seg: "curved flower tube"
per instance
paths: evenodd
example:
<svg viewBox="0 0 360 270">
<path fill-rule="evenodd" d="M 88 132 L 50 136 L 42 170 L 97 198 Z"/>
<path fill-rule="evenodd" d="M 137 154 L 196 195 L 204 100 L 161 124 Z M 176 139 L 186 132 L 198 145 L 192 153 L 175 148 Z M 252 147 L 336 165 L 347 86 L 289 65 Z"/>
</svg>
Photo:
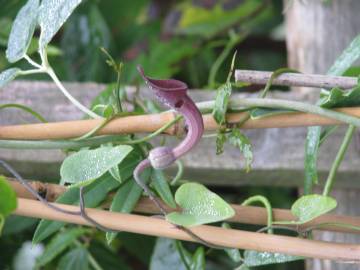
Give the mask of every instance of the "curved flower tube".
<svg viewBox="0 0 360 270">
<path fill-rule="evenodd" d="M 150 198 L 157 206 L 164 215 L 168 214 L 166 210 L 148 187 L 147 184 L 142 181 L 140 174 L 147 168 L 151 166 L 155 169 L 164 169 L 171 165 L 179 158 L 188 152 L 198 143 L 202 136 L 204 131 L 204 126 L 202 116 L 195 104 L 187 94 L 188 87 L 185 83 L 178 80 L 170 79 L 162 80 L 152 79 L 146 76 L 142 68 L 138 66 L 138 70 L 150 89 L 153 90 L 156 96 L 161 103 L 182 114 L 185 119 L 187 130 L 187 134 L 183 141 L 174 148 L 168 147 L 157 147 L 151 150 L 148 157 L 138 164 L 134 171 L 134 178 L 138 185 L 140 185 Z M 176 225 L 177 228 L 185 232 L 197 241 L 212 248 L 223 248 L 210 243 L 198 236 L 189 229 L 182 226 Z"/>
<path fill-rule="evenodd" d="M 202 116 L 195 104 L 187 94 L 188 87 L 185 83 L 178 80 L 171 79 L 159 80 L 150 78 L 145 75 L 142 68 L 138 66 L 138 70 L 148 86 L 154 93 L 161 103 L 182 114 L 185 119 L 187 130 L 187 134 L 183 141 L 174 148 L 168 147 L 159 147 L 152 149 L 149 153 L 149 157 L 141 162 L 134 170 L 134 179 L 144 190 L 148 194 L 150 198 L 159 208 L 163 214 L 167 214 L 165 210 L 144 182 L 141 180 L 140 175 L 145 169 L 151 166 L 156 169 L 164 169 L 171 165 L 179 158 L 188 152 L 198 143 L 202 136 L 204 131 L 204 126 Z"/>
<path fill-rule="evenodd" d="M 178 112 L 184 116 L 188 130 L 185 139 L 177 146 L 173 149 L 164 149 L 167 147 L 155 148 L 154 153 L 150 153 L 149 159 L 152 160 L 152 156 L 157 159 L 161 157 L 165 157 L 164 160 L 160 160 L 159 162 L 154 162 L 155 167 L 159 166 L 165 168 L 171 164 L 176 160 L 188 152 L 198 143 L 202 136 L 204 131 L 204 126 L 202 116 L 195 104 L 187 94 L 188 87 L 185 83 L 178 80 L 172 79 L 160 80 L 152 79 L 146 76 L 142 68 L 138 66 L 138 69 L 143 78 L 151 90 L 153 90 L 156 96 L 161 103 Z M 172 153 L 175 159 L 170 164 L 166 164 L 166 160 L 170 162 L 166 157 L 172 155 L 169 153 Z M 161 166 L 163 161 L 165 166 Z"/>
</svg>

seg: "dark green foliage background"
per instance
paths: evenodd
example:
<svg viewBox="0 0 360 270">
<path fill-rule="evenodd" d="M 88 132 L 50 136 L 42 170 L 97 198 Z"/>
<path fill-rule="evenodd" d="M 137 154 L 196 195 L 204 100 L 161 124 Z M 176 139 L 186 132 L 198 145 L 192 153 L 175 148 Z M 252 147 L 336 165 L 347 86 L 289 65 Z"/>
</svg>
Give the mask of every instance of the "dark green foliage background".
<svg viewBox="0 0 360 270">
<path fill-rule="evenodd" d="M 105 57 L 98 47 L 105 47 L 117 61 L 123 61 L 125 65 L 122 77 L 123 83 L 139 83 L 139 77 L 135 70 L 136 64 L 142 64 L 149 75 L 164 78 L 173 77 L 186 81 L 191 88 L 214 88 L 226 80 L 232 54 L 237 48 L 236 68 L 267 70 L 275 70 L 286 65 L 286 52 L 284 39 L 274 39 L 274 30 L 283 23 L 282 10 L 282 0 L 270 0 L 262 12 L 256 16 L 244 17 L 238 16 L 233 24 L 219 29 L 219 21 L 211 20 L 194 34 L 185 33 L 179 24 L 184 13 L 195 7 L 211 10 L 217 5 L 224 10 L 225 17 L 238 7 L 246 4 L 247 0 L 201 1 L 135 0 L 131 1 L 115 0 L 85 0 L 66 23 L 64 28 L 56 36 L 51 45 L 55 47 L 53 53 L 49 52 L 49 60 L 62 81 L 92 81 L 109 84 L 115 80 L 115 74 L 105 62 Z M 120 233 L 110 248 L 107 246 L 102 233 L 96 233 L 89 243 L 89 250 L 103 269 L 146 269 L 150 263 L 152 253 L 156 238 L 125 233 Z M 28 218 L 10 217 L 7 221 L 0 242 L 0 269 L 10 269 L 16 253 L 24 241 L 31 241 L 37 221 Z M 214 189 L 229 202 L 240 203 L 247 197 L 258 194 L 267 195 L 274 207 L 288 208 L 296 197 L 296 190 L 273 188 L 244 188 Z M 0 70 L 10 67 L 5 57 L 5 52 L 12 21 L 21 7 L 27 1 L 21 0 L 0 0 Z M 228 32 L 230 28 L 238 33 L 247 32 L 246 38 L 236 44 L 219 68 L 214 85 L 209 85 L 208 81 L 209 73 L 214 63 L 227 44 L 229 37 Z M 207 258 L 207 269 L 231 269 L 235 267 L 223 251 L 212 251 Z M 303 261 L 275 266 L 266 266 L 258 269 L 303 269 Z M 62 255 L 43 269 L 55 269 Z M 26 79 L 47 79 L 46 76 L 33 76 Z M 195 251 L 195 246 L 186 244 L 188 250 Z M 36 47 L 31 56 L 37 60 Z M 211 35 L 201 35 L 209 30 L 213 31 Z M 238 226 L 239 228 L 258 229 L 250 227 Z M 28 64 L 20 61 L 20 66 Z"/>
</svg>

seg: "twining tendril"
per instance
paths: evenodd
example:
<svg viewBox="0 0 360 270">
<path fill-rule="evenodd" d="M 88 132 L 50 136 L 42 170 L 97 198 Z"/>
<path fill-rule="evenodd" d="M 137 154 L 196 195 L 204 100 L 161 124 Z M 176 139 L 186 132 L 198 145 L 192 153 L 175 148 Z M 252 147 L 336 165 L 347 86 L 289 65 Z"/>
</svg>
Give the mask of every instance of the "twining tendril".
<svg viewBox="0 0 360 270">
<path fill-rule="evenodd" d="M 101 230 L 108 232 L 113 232 L 115 231 L 102 225 L 87 215 L 85 208 L 85 202 L 83 192 L 84 194 L 84 187 L 80 187 L 79 195 L 80 207 L 80 211 L 72 211 L 61 208 L 55 205 L 50 203 L 44 198 L 40 195 L 38 193 L 16 170 L 6 162 L 0 159 L 0 165 L 13 175 L 14 178 L 19 182 L 37 199 L 45 205 L 50 208 L 58 212 L 71 215 L 80 216 L 94 226 Z"/>
</svg>

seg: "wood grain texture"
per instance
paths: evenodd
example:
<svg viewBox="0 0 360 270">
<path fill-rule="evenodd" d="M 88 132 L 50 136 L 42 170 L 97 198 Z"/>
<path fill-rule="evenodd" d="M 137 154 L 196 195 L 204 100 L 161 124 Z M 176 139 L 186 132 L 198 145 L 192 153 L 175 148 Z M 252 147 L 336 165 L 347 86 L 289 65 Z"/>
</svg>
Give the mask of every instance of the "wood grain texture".
<svg viewBox="0 0 360 270">
<path fill-rule="evenodd" d="M 182 159 L 186 167 L 184 179 L 194 180 L 215 186 L 271 185 L 278 186 L 295 186 L 302 185 L 303 179 L 303 164 L 304 142 L 306 134 L 306 128 L 298 127 L 299 128 L 248 130 L 244 131 L 250 138 L 253 144 L 254 156 L 253 170 L 249 173 L 243 171 L 244 159 L 237 149 L 229 146 L 225 146 L 225 153 L 219 156 L 215 155 L 215 138 L 203 139 L 196 149 Z M 58 92 L 52 83 L 19 81 L 11 84 L 0 92 L 0 99 L 2 104 L 12 102 L 22 103 L 34 108 L 49 119 L 49 121 L 60 121 L 81 119 L 83 115 Z M 7 160 L 25 177 L 32 179 L 41 179 L 58 182 L 59 178 L 59 167 L 66 154 L 58 150 L 16 150 L 0 149 L 0 158 Z M 360 186 L 359 182 L 353 180 L 360 172 L 359 164 L 360 156 L 356 140 L 354 141 L 344 163 L 341 167 L 336 185 L 351 188 Z M 337 150 L 342 138 L 343 130 L 339 130 L 321 147 L 319 166 L 321 182 L 324 179 Z M 68 83 L 66 86 L 70 92 L 85 104 L 90 104 L 90 100 L 105 87 L 101 85 Z M 37 122 L 30 116 L 14 109 L 1 110 L 0 124 L 20 124 Z M 269 94 L 270 97 L 294 100 L 303 100 L 307 96 L 300 93 L 293 93 L 275 92 Z M 214 99 L 214 92 L 191 90 L 191 95 L 197 102 Z M 169 138 L 168 143 L 174 144 L 178 142 L 176 138 Z M 170 168 L 169 174 L 174 174 L 174 168 Z M 141 90 L 146 94 L 147 90 Z"/>
<path fill-rule="evenodd" d="M 300 1 L 295 0 L 286 13 L 287 31 L 287 43 L 289 67 L 293 68 L 305 73 L 314 73 L 325 74 L 337 57 L 360 32 L 360 18 L 357 13 L 360 9 L 360 1 L 356 0 L 330 0 L 328 4 L 324 4 L 322 0 Z M 360 209 L 358 201 L 360 194 L 359 190 L 344 190 L 338 189 L 331 194 L 337 198 L 339 206 L 336 211 L 343 214 L 351 214 L 356 216 L 360 216 Z M 358 264 L 346 264 L 321 260 L 308 260 L 307 265 L 307 269 L 318 270 L 354 270 L 360 267 Z M 318 239 L 338 241 L 347 241 L 353 243 L 360 243 L 360 236 L 349 237 L 343 234 L 323 233 L 318 233 L 314 236 Z M 309 98 L 307 99 L 314 101 L 318 98 L 318 94 L 311 89 L 301 88 L 300 91 Z M 347 156 L 357 153 L 350 145 L 350 150 Z M 329 155 L 333 160 L 335 153 L 330 151 L 324 155 Z M 359 175 L 358 173 L 352 176 L 352 181 L 357 181 Z M 356 133 L 354 142 L 359 139 L 359 133 Z M 328 143 L 335 142 L 333 138 L 329 138 Z M 357 167 L 359 163 L 351 165 Z M 342 164 L 342 169 L 347 165 Z M 338 148 L 338 142 L 336 142 L 337 146 L 333 148 Z"/>
</svg>

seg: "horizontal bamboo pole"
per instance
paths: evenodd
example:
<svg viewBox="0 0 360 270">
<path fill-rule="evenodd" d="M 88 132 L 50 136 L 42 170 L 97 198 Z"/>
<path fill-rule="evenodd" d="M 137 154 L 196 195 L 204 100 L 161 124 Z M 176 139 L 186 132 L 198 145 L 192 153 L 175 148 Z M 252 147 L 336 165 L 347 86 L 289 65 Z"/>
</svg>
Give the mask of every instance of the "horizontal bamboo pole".
<svg viewBox="0 0 360 270">
<path fill-rule="evenodd" d="M 227 221 L 232 222 L 257 225 L 267 225 L 267 213 L 265 209 L 261 207 L 236 205 L 235 203 L 231 205 L 235 211 L 235 215 Z M 326 223 L 345 223 L 354 226 L 360 227 L 360 217 L 357 217 L 341 215 L 326 214 L 304 225 L 299 227 L 300 230 Z M 45 195 L 47 200 L 52 202 L 56 200 L 56 198 L 66 191 L 65 187 L 60 185 L 45 183 L 37 181 L 31 181 L 30 184 L 38 193 Z M 150 214 L 160 214 L 158 208 L 147 198 L 142 198 L 135 208 L 135 212 Z M 273 211 L 273 215 L 274 221 L 286 221 L 295 220 L 295 218 L 289 210 L 275 208 Z M 33 195 L 28 192 L 20 183 L 13 181 L 9 181 L 9 182 L 15 190 L 19 198 L 35 199 Z M 319 228 L 321 230 L 344 232 L 349 233 L 360 233 L 360 230 L 352 230 L 354 229 L 327 225 Z M 169 211 L 174 211 L 164 204 L 163 206 Z"/>
<path fill-rule="evenodd" d="M 345 261 L 360 262 L 360 246 L 351 244 L 332 243 L 285 236 L 272 235 L 264 233 L 257 233 L 231 229 L 227 229 L 211 226 L 202 225 L 190 229 L 198 236 L 213 244 L 226 247 L 233 248 L 282 253 L 307 257 Z M 171 224 L 161 219 L 131 214 L 116 213 L 95 209 L 86 209 L 88 215 L 93 219 L 99 222 L 103 225 L 111 229 L 121 231 L 171 238 L 188 241 L 196 241 L 186 233 L 178 229 Z M 43 219 L 60 221 L 70 223 L 84 225 L 91 225 L 86 221 L 78 216 L 59 213 L 47 207 L 40 202 L 34 200 L 18 198 L 18 206 L 14 213 L 17 215 Z M 53 203 L 57 206 L 72 211 L 78 210 L 79 207 Z"/>
<path fill-rule="evenodd" d="M 18 125 L 4 126 L 0 126 L 0 139 L 25 140 L 44 140 L 72 138 L 81 136 L 99 126 L 102 120 L 93 119 L 91 120 L 84 120 L 60 122 Z M 170 121 L 174 119 L 175 115 L 173 112 L 165 112 L 165 113 L 146 115 L 130 116 L 118 118 L 111 121 L 104 127 L 97 132 L 97 135 L 108 135 L 153 132 L 163 126 Z M 242 129 L 277 128 L 295 127 L 306 126 L 320 126 L 344 124 L 342 122 L 329 118 L 318 115 L 306 113 L 295 112 L 293 113 L 280 114 L 257 119 L 250 119 L 242 125 Z M 213 131 L 218 129 L 218 125 L 210 114 L 202 115 L 206 131 Z M 228 123 L 233 124 L 243 120 L 246 115 L 243 111 L 238 113 L 229 113 L 227 116 Z M 341 112 L 356 117 L 360 117 L 360 108 L 355 107 L 353 108 L 340 108 L 333 111 Z M 183 129 L 181 122 L 179 122 L 164 132 L 171 135 L 179 134 Z"/>
<path fill-rule="evenodd" d="M 289 86 L 313 87 L 318 88 L 330 88 L 339 87 L 343 89 L 347 89 L 352 88 L 357 86 L 357 81 L 359 80 L 355 77 L 331 76 L 327 75 L 307 74 L 295 73 L 283 73 L 274 79 L 272 85 Z M 248 70 L 235 70 L 235 80 L 238 82 L 246 82 L 256 84 L 265 85 L 269 80 L 273 72 L 260 71 Z"/>
</svg>

